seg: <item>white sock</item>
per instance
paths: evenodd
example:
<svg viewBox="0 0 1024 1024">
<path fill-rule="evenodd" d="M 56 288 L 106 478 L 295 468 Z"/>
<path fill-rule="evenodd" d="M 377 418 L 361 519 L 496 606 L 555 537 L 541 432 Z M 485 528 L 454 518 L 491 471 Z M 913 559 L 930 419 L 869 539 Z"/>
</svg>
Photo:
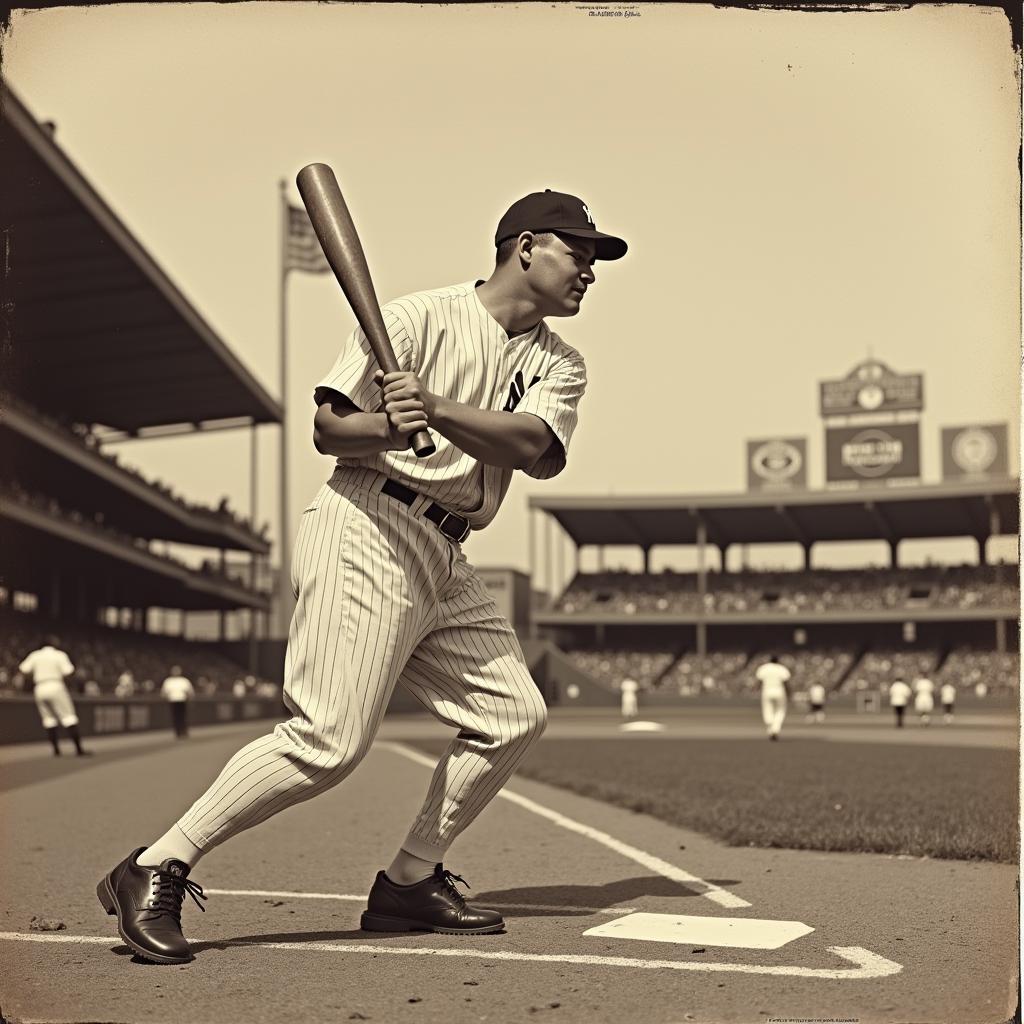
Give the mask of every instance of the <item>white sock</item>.
<svg viewBox="0 0 1024 1024">
<path fill-rule="evenodd" d="M 155 843 L 138 855 L 137 862 L 140 866 L 157 867 L 167 859 L 175 859 L 186 863 L 190 868 L 195 866 L 204 853 L 195 845 L 176 824 Z"/>
<path fill-rule="evenodd" d="M 437 861 L 429 861 L 414 856 L 403 849 L 400 849 L 386 872 L 387 877 L 396 884 L 407 885 L 421 881 L 433 875 Z"/>
</svg>

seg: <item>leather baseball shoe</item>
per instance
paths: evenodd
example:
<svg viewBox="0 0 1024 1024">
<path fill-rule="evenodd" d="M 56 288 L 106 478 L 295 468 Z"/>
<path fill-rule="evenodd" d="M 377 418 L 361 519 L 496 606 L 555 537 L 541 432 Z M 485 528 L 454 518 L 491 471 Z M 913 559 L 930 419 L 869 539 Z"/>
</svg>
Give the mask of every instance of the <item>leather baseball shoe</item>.
<svg viewBox="0 0 1024 1024">
<path fill-rule="evenodd" d="M 192 960 L 193 956 L 181 929 L 180 919 L 183 900 L 186 891 L 204 912 L 200 899 L 206 899 L 200 886 L 187 878 L 189 866 L 179 860 L 167 859 L 157 868 L 138 865 L 137 858 L 147 847 L 141 847 L 135 850 L 98 883 L 96 891 L 101 904 L 108 915 L 116 915 L 119 934 L 126 944 L 139 956 L 159 964 L 183 964 Z"/>
<path fill-rule="evenodd" d="M 469 906 L 456 886 L 455 881 L 468 885 L 465 880 L 437 864 L 433 875 L 412 885 L 399 885 L 391 881 L 384 871 L 379 871 L 369 894 L 367 910 L 361 915 L 361 926 L 363 930 L 383 932 L 427 931 L 445 934 L 487 934 L 504 931 L 504 919 L 497 911 Z"/>
</svg>

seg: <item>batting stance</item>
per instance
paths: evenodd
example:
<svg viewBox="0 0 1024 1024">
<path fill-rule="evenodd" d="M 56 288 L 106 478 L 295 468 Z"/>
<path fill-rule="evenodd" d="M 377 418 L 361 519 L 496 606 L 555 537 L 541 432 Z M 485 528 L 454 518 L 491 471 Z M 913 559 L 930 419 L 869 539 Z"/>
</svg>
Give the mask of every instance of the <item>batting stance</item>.
<svg viewBox="0 0 1024 1024">
<path fill-rule="evenodd" d="M 498 792 L 545 727 L 546 710 L 511 627 L 500 614 L 460 547 L 468 535 L 492 522 L 517 468 L 537 479 L 549 479 L 563 470 L 586 383 L 585 360 L 546 325 L 544 316 L 574 316 L 595 277 L 594 262 L 625 256 L 626 242 L 598 231 L 588 207 L 577 197 L 547 190 L 518 200 L 502 217 L 495 236 L 496 264 L 490 278 L 398 298 L 381 310 L 401 370 L 385 375 L 378 369 L 363 330 L 357 329 L 315 391 L 314 443 L 318 451 L 338 457 L 336 468 L 301 515 L 291 579 L 297 599 L 286 654 L 284 696 L 293 717 L 238 752 L 188 812 L 154 845 L 136 849 L 99 882 L 97 894 L 127 944 L 143 957 L 161 963 L 184 963 L 192 958 L 179 921 L 185 892 L 201 907 L 202 889 L 187 876 L 201 856 L 232 836 L 341 782 L 367 753 L 397 682 L 457 732 L 432 777 L 425 801 L 389 867 L 377 873 L 360 924 L 367 930 L 479 934 L 503 930 L 500 913 L 467 904 L 442 862 L 450 845 Z M 429 427 L 437 453 L 423 460 L 408 449 L 410 436 Z"/>
</svg>

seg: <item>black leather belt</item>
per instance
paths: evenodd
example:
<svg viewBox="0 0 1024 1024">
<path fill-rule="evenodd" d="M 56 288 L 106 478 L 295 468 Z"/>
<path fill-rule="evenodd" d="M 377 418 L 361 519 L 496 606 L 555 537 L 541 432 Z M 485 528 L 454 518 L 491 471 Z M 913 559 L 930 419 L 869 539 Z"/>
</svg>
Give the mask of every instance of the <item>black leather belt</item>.
<svg viewBox="0 0 1024 1024">
<path fill-rule="evenodd" d="M 432 502 L 423 513 L 424 517 L 434 523 L 444 535 L 460 543 L 468 537 L 471 531 L 470 523 L 464 517 L 445 509 L 441 505 Z M 395 498 L 408 506 L 412 505 L 418 496 L 417 492 L 388 477 L 381 489 L 383 493 Z"/>
</svg>

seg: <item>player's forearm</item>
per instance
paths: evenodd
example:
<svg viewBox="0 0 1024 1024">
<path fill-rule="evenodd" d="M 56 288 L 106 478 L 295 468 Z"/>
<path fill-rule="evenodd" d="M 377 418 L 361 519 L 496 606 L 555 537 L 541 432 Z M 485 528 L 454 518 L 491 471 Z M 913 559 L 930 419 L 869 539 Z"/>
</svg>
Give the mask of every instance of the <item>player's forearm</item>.
<svg viewBox="0 0 1024 1024">
<path fill-rule="evenodd" d="M 395 448 L 388 434 L 387 418 L 384 413 L 368 413 L 360 411 L 353 411 L 343 416 L 318 416 L 314 423 L 313 439 L 316 450 L 322 454 L 347 458 L 358 458 L 372 455 Z"/>
<path fill-rule="evenodd" d="M 472 457 L 488 465 L 513 469 L 526 469 L 538 460 L 550 443 L 548 428 L 538 417 L 475 408 L 447 398 L 438 397 L 430 419 L 430 426 Z"/>
</svg>

